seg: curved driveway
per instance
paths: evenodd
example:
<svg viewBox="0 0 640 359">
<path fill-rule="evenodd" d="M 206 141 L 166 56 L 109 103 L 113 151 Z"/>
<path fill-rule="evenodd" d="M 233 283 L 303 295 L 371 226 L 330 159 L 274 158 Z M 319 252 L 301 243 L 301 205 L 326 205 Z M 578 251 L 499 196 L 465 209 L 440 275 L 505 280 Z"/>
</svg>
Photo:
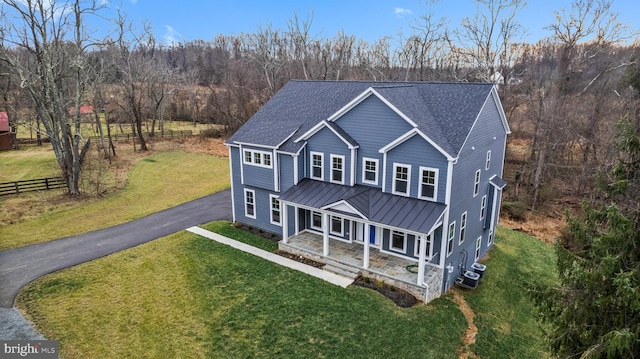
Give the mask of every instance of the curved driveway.
<svg viewBox="0 0 640 359">
<path fill-rule="evenodd" d="M 0 251 L 0 307 L 12 308 L 17 293 L 23 286 L 44 275 L 145 243 L 158 238 L 201 224 L 217 220 L 231 220 L 231 191 L 226 190 L 148 216 L 143 218 L 112 227 L 84 234 L 8 250 Z"/>
</svg>

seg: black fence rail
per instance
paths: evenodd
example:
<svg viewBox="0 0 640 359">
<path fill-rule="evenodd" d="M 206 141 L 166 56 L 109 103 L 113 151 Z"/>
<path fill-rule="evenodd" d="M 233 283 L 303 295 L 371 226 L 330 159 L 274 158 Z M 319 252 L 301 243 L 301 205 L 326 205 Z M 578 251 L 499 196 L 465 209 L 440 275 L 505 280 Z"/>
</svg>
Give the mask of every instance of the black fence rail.
<svg viewBox="0 0 640 359">
<path fill-rule="evenodd" d="M 153 136 L 148 132 L 143 133 L 143 135 L 146 140 L 153 139 L 162 139 L 182 137 L 194 136 L 194 132 L 191 130 L 166 130 L 163 135 L 161 132 L 155 132 Z M 129 133 L 123 134 L 112 134 L 111 137 L 114 142 L 125 141 L 137 140 L 139 136 Z M 91 136 L 90 138 L 92 142 L 99 141 L 101 137 L 97 136 Z M 108 137 L 105 135 L 105 141 Z"/>
<path fill-rule="evenodd" d="M 0 183 L 0 196 L 13 194 L 17 194 L 22 192 L 26 192 L 43 190 L 47 190 L 66 187 L 66 183 L 62 177 L 53 177 L 51 178 L 46 178 Z"/>
</svg>

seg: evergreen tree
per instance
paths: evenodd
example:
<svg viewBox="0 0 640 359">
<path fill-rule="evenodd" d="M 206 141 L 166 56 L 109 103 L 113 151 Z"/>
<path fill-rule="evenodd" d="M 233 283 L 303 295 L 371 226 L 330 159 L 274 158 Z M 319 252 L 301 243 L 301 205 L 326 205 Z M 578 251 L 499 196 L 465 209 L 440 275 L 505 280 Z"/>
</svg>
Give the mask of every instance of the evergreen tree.
<svg viewBox="0 0 640 359">
<path fill-rule="evenodd" d="M 556 246 L 559 286 L 551 288 L 535 288 L 534 296 L 543 320 L 551 324 L 550 341 L 552 350 L 560 357 L 574 358 L 635 358 L 640 356 L 640 124 L 629 117 L 620 122 L 616 144 L 619 154 L 619 162 L 610 169 L 602 172 L 600 176 L 600 195 L 596 201 L 583 204 L 583 213 L 579 216 L 569 218 L 568 225 Z"/>
</svg>

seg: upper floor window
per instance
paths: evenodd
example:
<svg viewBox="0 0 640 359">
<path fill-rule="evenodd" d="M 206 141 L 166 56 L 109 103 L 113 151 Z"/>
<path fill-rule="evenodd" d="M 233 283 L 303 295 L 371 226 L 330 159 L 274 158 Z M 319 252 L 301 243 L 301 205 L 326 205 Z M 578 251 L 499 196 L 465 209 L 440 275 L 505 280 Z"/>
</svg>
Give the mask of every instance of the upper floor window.
<svg viewBox="0 0 640 359">
<path fill-rule="evenodd" d="M 482 220 L 485 218 L 486 212 L 487 201 L 487 197 L 486 195 L 482 197 L 481 208 L 480 216 L 480 220 Z"/>
<path fill-rule="evenodd" d="M 426 199 L 432 200 L 436 200 L 437 194 L 437 184 L 438 170 L 433 168 L 421 167 L 420 171 L 421 175 L 420 190 L 419 197 Z"/>
<path fill-rule="evenodd" d="M 331 156 L 332 169 L 331 172 L 331 182 L 343 184 L 344 182 L 344 156 L 332 155 Z"/>
<path fill-rule="evenodd" d="M 489 170 L 490 166 L 491 158 L 491 150 L 487 151 L 486 160 L 485 170 Z"/>
<path fill-rule="evenodd" d="M 409 187 L 410 181 L 410 165 L 394 164 L 394 178 L 392 192 L 395 194 L 406 195 L 407 197 L 410 193 Z"/>
<path fill-rule="evenodd" d="M 369 158 L 363 158 L 363 169 L 362 182 L 377 185 L 378 181 L 377 175 L 378 165 L 378 160 Z"/>
<path fill-rule="evenodd" d="M 467 218 L 467 212 L 464 212 L 461 216 L 460 230 L 460 234 L 459 243 L 461 244 L 463 243 L 465 239 L 465 235 Z"/>
<path fill-rule="evenodd" d="M 245 189 L 245 216 L 251 218 L 256 218 L 255 211 L 255 191 L 253 190 Z"/>
<path fill-rule="evenodd" d="M 323 153 L 311 152 L 311 178 L 321 180 L 323 180 Z"/>
<path fill-rule="evenodd" d="M 455 222 L 453 222 L 449 225 L 449 229 L 447 243 L 447 256 L 451 255 L 453 253 L 453 249 L 454 243 L 453 244 L 455 233 Z"/>
<path fill-rule="evenodd" d="M 474 197 L 478 195 L 479 191 L 480 183 L 480 179 L 481 171 L 479 170 L 477 170 L 475 174 L 474 181 Z"/>
<path fill-rule="evenodd" d="M 390 248 L 397 251 L 405 252 L 406 246 L 406 240 L 407 238 L 406 233 L 398 231 L 393 230 L 391 234 L 391 243 Z"/>
<path fill-rule="evenodd" d="M 281 215 L 280 202 L 277 196 L 273 195 L 270 195 L 271 205 L 271 223 L 273 224 L 280 225 L 281 223 Z"/>
<path fill-rule="evenodd" d="M 482 237 L 478 237 L 476 242 L 475 257 L 475 261 L 477 262 L 479 258 L 480 254 L 481 246 Z"/>
<path fill-rule="evenodd" d="M 271 153 L 263 151 L 244 149 L 244 163 L 247 164 L 258 166 L 271 168 L 272 164 L 271 157 Z"/>
</svg>

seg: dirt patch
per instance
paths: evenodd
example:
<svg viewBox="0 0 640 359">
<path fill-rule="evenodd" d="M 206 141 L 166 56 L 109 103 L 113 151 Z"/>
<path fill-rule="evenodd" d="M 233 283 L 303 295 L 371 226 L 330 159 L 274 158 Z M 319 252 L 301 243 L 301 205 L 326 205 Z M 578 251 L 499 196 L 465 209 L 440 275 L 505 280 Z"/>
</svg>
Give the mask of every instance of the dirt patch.
<svg viewBox="0 0 640 359">
<path fill-rule="evenodd" d="M 406 291 L 387 284 L 382 281 L 369 278 L 368 277 L 358 276 L 355 280 L 352 285 L 359 286 L 374 290 L 378 292 L 394 302 L 397 306 L 404 308 L 409 308 L 421 302 L 414 296 Z"/>
<path fill-rule="evenodd" d="M 471 351 L 470 346 L 474 344 L 478 330 L 474 322 L 475 314 L 466 301 L 458 289 L 457 288 L 450 291 L 453 295 L 453 299 L 463 314 L 468 324 L 467 328 L 462 338 L 463 346 L 458 349 L 458 355 L 460 359 L 475 358 L 479 358 L 476 354 Z"/>
</svg>

